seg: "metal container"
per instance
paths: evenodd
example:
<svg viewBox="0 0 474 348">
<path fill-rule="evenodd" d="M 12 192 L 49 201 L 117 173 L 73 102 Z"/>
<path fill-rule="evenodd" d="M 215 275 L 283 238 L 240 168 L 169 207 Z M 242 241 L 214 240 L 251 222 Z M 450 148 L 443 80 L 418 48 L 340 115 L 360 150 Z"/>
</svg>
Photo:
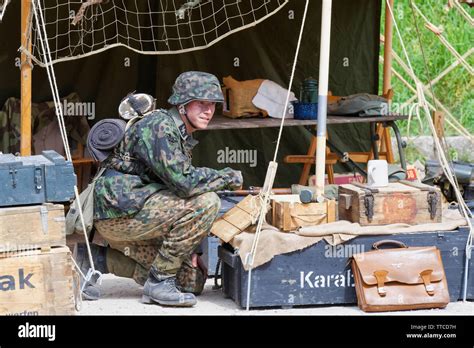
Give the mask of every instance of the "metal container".
<svg viewBox="0 0 474 348">
<path fill-rule="evenodd" d="M 74 195 L 74 187 L 76 184 L 76 177 L 72 163 L 65 160 L 63 156 L 52 150 L 43 151 L 41 155 L 18 157 L 11 154 L 0 154 L 0 206 L 10 206 L 36 204 L 48 202 L 52 203 L 69 201 Z"/>
<path fill-rule="evenodd" d="M 317 103 L 318 101 L 318 82 L 315 78 L 309 77 L 304 80 L 301 86 L 300 92 L 300 96 L 299 101 L 302 103 Z"/>
</svg>

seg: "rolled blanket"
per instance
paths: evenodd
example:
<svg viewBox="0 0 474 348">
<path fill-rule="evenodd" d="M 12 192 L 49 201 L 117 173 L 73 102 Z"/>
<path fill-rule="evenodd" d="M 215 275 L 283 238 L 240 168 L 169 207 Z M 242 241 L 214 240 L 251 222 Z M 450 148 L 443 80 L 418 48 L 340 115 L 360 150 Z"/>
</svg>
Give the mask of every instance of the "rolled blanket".
<svg viewBox="0 0 474 348">
<path fill-rule="evenodd" d="M 87 140 L 87 148 L 95 160 L 100 162 L 107 158 L 111 151 L 122 139 L 125 132 L 126 122 L 119 119 L 105 119 L 96 123 L 89 132 Z"/>
</svg>

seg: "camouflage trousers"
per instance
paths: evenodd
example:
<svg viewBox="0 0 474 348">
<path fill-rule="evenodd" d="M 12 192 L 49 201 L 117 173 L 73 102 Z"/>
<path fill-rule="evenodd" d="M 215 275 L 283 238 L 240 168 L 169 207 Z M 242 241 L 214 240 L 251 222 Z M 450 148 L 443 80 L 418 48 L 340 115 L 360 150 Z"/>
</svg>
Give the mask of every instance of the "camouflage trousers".
<svg viewBox="0 0 474 348">
<path fill-rule="evenodd" d="M 202 287 L 205 280 L 202 273 L 192 266 L 191 255 L 208 233 L 218 213 L 220 205 L 220 199 L 215 193 L 210 192 L 186 199 L 180 198 L 167 189 L 155 194 L 148 199 L 142 209 L 132 217 L 125 217 L 95 221 L 96 229 L 112 248 L 119 251 L 136 262 L 133 278 L 138 284 L 144 284 L 152 267 L 160 273 L 177 275 L 177 280 L 183 291 L 187 289 L 191 292 L 200 292 L 191 290 Z M 197 281 L 203 284 L 189 284 Z"/>
</svg>

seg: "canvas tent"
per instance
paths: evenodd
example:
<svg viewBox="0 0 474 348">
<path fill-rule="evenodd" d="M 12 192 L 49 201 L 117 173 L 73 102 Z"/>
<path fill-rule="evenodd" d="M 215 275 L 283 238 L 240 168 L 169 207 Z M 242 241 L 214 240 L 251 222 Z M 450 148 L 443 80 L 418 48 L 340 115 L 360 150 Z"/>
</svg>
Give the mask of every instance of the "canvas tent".
<svg viewBox="0 0 474 348">
<path fill-rule="evenodd" d="M 210 72 L 221 78 L 230 75 L 239 80 L 262 78 L 270 79 L 285 87 L 288 83 L 304 6 L 304 1 L 291 0 L 283 9 L 256 26 L 231 35 L 207 49 L 175 55 L 143 56 L 123 48 L 115 48 L 87 58 L 56 64 L 55 69 L 61 97 L 76 91 L 83 101 L 95 102 L 96 117 L 91 124 L 102 118 L 117 117 L 117 105 L 128 92 L 135 90 L 156 96 L 159 107 L 169 107 L 166 103 L 174 79 L 180 72 L 188 70 L 201 70 Z M 381 0 L 359 0 L 353 1 L 333 0 L 329 88 L 336 95 L 346 95 L 361 92 L 379 94 L 379 75 L 378 66 L 381 5 Z M 246 185 L 262 185 L 268 161 L 272 159 L 278 131 L 275 127 L 265 129 L 209 131 L 198 132 L 195 137 L 201 142 L 194 152 L 194 165 L 218 168 L 229 166 L 243 171 Z M 20 97 L 20 75 L 14 59 L 19 57 L 18 49 L 20 40 L 20 0 L 11 3 L 0 27 L 0 37 L 9 39 L 0 41 L 0 74 L 2 81 L 0 92 L 0 106 L 10 96 Z M 311 0 L 297 66 L 293 90 L 298 96 L 300 81 L 309 76 L 318 77 L 321 10 L 321 2 Z M 280 164 L 274 187 L 287 186 L 298 181 L 299 172 L 294 165 L 284 165 L 282 158 L 288 154 L 306 153 L 311 133 L 303 127 L 285 127 L 280 151 L 277 160 Z M 346 150 L 365 151 L 369 150 L 368 125 L 329 126 L 329 135 L 334 142 Z M 247 163 L 239 164 L 219 163 L 217 151 L 225 148 L 257 150 L 257 165 L 253 168 Z M 32 102 L 51 100 L 51 93 L 44 69 L 37 67 L 33 71 Z"/>
</svg>

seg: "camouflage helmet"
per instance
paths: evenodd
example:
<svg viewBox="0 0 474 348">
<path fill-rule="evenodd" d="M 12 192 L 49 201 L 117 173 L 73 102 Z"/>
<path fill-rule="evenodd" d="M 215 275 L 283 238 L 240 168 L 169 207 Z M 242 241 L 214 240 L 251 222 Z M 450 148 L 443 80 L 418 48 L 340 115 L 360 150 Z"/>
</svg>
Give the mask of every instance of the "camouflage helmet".
<svg viewBox="0 0 474 348">
<path fill-rule="evenodd" d="M 219 81 L 216 76 L 209 73 L 196 71 L 189 71 L 183 73 L 178 76 L 173 86 L 173 93 L 168 100 L 169 103 L 173 105 L 182 105 L 194 100 L 202 100 L 214 102 L 223 102 L 224 98 Z"/>
</svg>

